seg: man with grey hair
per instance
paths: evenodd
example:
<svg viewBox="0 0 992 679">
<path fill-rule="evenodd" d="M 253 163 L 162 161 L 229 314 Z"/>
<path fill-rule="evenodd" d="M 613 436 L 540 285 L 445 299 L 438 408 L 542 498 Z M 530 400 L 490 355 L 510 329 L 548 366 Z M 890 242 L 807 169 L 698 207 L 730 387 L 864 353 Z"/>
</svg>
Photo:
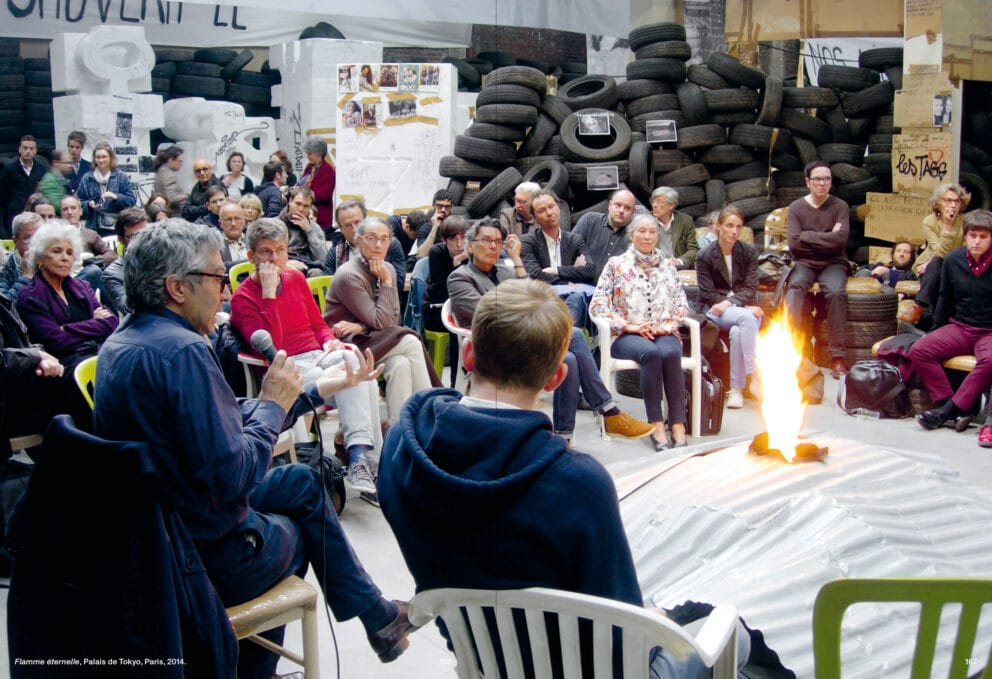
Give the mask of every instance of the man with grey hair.
<svg viewBox="0 0 992 679">
<path fill-rule="evenodd" d="M 270 470 L 272 447 L 302 393 L 321 399 L 376 376 L 369 356 L 360 356 L 358 369 L 331 367 L 306 386 L 294 361 L 279 350 L 264 377 L 258 399 L 238 402 L 224 379 L 215 354 L 203 335 L 212 332 L 228 280 L 220 253 L 222 237 L 217 230 L 171 218 L 147 227 L 131 246 L 124 262 L 126 292 L 135 311 L 103 346 L 97 367 L 94 415 L 95 434 L 110 440 L 146 442 L 150 447 L 164 498 L 180 515 L 197 548 L 210 579 L 226 607 L 252 599 L 290 575 L 304 576 L 311 566 L 337 619 L 361 618 L 371 646 L 384 663 L 395 659 L 405 650 L 410 626 L 405 603 L 385 600 L 353 552 L 315 470 L 305 465 L 284 465 Z M 278 657 L 246 641 L 238 657 L 238 676 L 271 677 Z"/>
<path fill-rule="evenodd" d="M 368 216 L 365 204 L 359 200 L 346 200 L 339 203 L 334 210 L 334 215 L 338 228 L 338 242 L 329 248 L 322 267 L 325 274 L 334 275 L 338 269 L 359 253 L 359 244 L 357 234 L 358 225 Z M 397 239 L 393 238 L 390 242 L 386 256 L 386 260 L 392 265 L 396 272 L 398 281 L 405 280 L 406 270 L 405 256 L 402 246 Z"/>
<path fill-rule="evenodd" d="M 324 361 L 336 365 L 346 360 L 354 370 L 358 368 L 357 357 L 331 331 L 324 322 L 305 279 L 300 272 L 287 267 L 288 253 L 288 233 L 280 220 L 263 218 L 251 223 L 247 234 L 248 258 L 257 268 L 238 288 L 231 299 L 231 322 L 240 335 L 247 339 L 260 329 L 269 332 L 276 348 L 285 350 L 296 362 L 306 380 L 315 379 L 321 374 Z M 348 481 L 358 492 L 375 493 L 375 487 L 366 453 L 376 453 L 381 447 L 381 431 L 378 420 L 379 392 L 375 382 L 364 382 L 340 392 L 325 402 L 338 408 L 344 437 L 344 445 L 349 457 Z"/>
<path fill-rule="evenodd" d="M 530 202 L 534 194 L 542 189 L 537 182 L 522 182 L 515 189 L 513 207 L 501 210 L 499 217 L 500 223 L 509 234 L 520 236 L 527 235 L 534 224 L 534 217 L 530 208 Z"/>
<path fill-rule="evenodd" d="M 587 256 L 596 266 L 595 276 L 597 280 L 609 258 L 621 254 L 626 251 L 630 244 L 627 234 L 627 230 L 635 211 L 635 197 L 628 189 L 621 189 L 614 192 L 608 200 L 608 213 L 591 212 L 582 216 L 571 231 L 581 237 L 585 243 Z"/>
<path fill-rule="evenodd" d="M 323 317 L 336 337 L 365 349 L 371 349 L 385 368 L 387 411 L 391 419 L 397 418 L 406 399 L 414 393 L 440 384 L 418 332 L 399 325 L 400 312 L 397 271 L 385 258 L 392 240 L 390 228 L 381 220 L 370 216 L 359 224 L 356 231 L 359 252 L 337 270 L 327 294 Z"/>
<path fill-rule="evenodd" d="M 79 234 L 82 241 L 83 252 L 73 269 L 73 275 L 87 281 L 94 290 L 99 290 L 102 295 L 105 291 L 101 287 L 102 272 L 105 267 L 118 258 L 114 249 L 110 248 L 99 234 L 81 223 L 82 209 L 78 199 L 73 195 L 65 195 L 59 203 L 59 213 L 61 218 L 79 229 Z"/>
<path fill-rule="evenodd" d="M 0 271 L 0 295 L 12 302 L 16 302 L 19 291 L 30 282 L 35 274 L 27 262 L 27 253 L 32 239 L 35 233 L 44 223 L 44 219 L 39 215 L 33 212 L 23 212 L 13 217 L 12 226 L 14 249 L 7 256 Z"/>
<path fill-rule="evenodd" d="M 690 269 L 694 267 L 699 245 L 696 237 L 694 220 L 688 215 L 675 211 L 679 200 L 679 194 L 672 188 L 662 186 L 653 190 L 650 200 L 652 213 L 659 223 L 659 238 L 657 246 L 665 256 L 673 259 L 677 269 Z"/>
</svg>

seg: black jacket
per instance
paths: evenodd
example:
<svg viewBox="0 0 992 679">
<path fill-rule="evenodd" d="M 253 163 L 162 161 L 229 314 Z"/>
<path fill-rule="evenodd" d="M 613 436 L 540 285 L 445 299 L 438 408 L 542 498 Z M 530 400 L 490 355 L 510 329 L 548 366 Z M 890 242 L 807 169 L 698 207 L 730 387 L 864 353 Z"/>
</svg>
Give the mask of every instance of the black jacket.
<svg viewBox="0 0 992 679">
<path fill-rule="evenodd" d="M 521 238 L 521 258 L 529 277 L 552 284 L 569 283 L 569 282 L 596 285 L 596 265 L 586 253 L 585 243 L 582 237 L 572 232 L 560 230 L 561 265 L 558 269 L 558 277 L 542 272 L 544 268 L 551 266 L 550 252 L 543 231 L 539 228 L 534 228 Z M 582 266 L 572 265 L 580 255 L 585 255 L 587 262 Z"/>
<path fill-rule="evenodd" d="M 695 264 L 697 276 L 699 304 L 704 312 L 714 305 L 728 298 L 734 306 L 754 306 L 758 282 L 758 259 L 755 247 L 737 240 L 731 252 L 733 273 L 729 274 L 719 244 L 715 242 L 708 246 L 697 255 Z"/>
<path fill-rule="evenodd" d="M 9 237 L 11 224 L 13 217 L 22 212 L 28 197 L 34 192 L 36 187 L 47 171 L 46 167 L 36 159 L 33 164 L 30 175 L 25 174 L 20 164 L 19 158 L 14 158 L 3 170 L 0 174 L 0 199 L 5 213 L 4 218 L 4 237 Z"/>
</svg>

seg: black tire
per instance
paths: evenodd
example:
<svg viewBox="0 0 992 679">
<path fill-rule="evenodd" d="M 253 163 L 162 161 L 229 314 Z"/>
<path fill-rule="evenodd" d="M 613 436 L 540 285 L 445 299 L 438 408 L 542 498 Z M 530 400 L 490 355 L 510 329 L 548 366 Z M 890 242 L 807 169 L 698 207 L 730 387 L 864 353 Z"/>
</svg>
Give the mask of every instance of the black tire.
<svg viewBox="0 0 992 679">
<path fill-rule="evenodd" d="M 270 87 L 281 82 L 277 72 L 260 73 L 241 70 L 232 78 L 231 82 L 258 87 Z"/>
<path fill-rule="evenodd" d="M 562 157 L 557 155 L 546 155 L 518 158 L 514 165 L 522 174 L 526 175 L 531 169 L 544 162 L 556 162 L 563 163 Z"/>
<path fill-rule="evenodd" d="M 711 112 L 728 112 L 744 110 L 753 110 L 757 108 L 759 99 L 757 91 L 747 88 L 731 88 L 719 90 L 707 90 L 702 92 L 707 109 Z"/>
<path fill-rule="evenodd" d="M 678 193 L 678 209 L 683 211 L 690 206 L 701 204 L 705 204 L 707 199 L 704 187 L 693 185 L 687 186 L 674 186 L 670 187 Z"/>
<path fill-rule="evenodd" d="M 896 90 L 903 89 L 903 74 L 902 67 L 891 67 L 884 70 L 884 72 L 888 79 Z"/>
<path fill-rule="evenodd" d="M 692 82 L 684 82 L 678 86 L 677 93 L 680 108 L 683 114 L 683 118 L 687 126 L 696 126 L 706 124 L 709 120 L 709 112 L 702 88 Z"/>
<path fill-rule="evenodd" d="M 476 120 L 482 122 L 508 125 L 531 126 L 537 122 L 538 114 L 538 109 L 534 107 L 520 104 L 490 104 L 476 109 Z"/>
<path fill-rule="evenodd" d="M 825 87 L 784 87 L 782 93 L 782 106 L 788 108 L 814 108 L 833 107 L 839 104 L 837 93 L 832 89 Z"/>
<path fill-rule="evenodd" d="M 730 143 L 752 148 L 768 150 L 771 145 L 774 128 L 761 125 L 749 124 L 738 124 L 732 128 L 729 137 Z M 780 151 L 785 151 L 791 148 L 792 134 L 787 130 L 779 129 L 775 142 L 775 150 Z"/>
<path fill-rule="evenodd" d="M 766 76 L 763 72 L 743 64 L 735 58 L 723 52 L 712 52 L 707 59 L 706 65 L 714 72 L 719 75 L 730 83 L 749 87 L 756 90 L 762 88 Z"/>
<path fill-rule="evenodd" d="M 690 44 L 683 40 L 669 40 L 651 43 L 643 46 L 635 51 L 635 59 L 656 58 L 672 58 L 687 61 L 692 58 L 692 52 Z"/>
<path fill-rule="evenodd" d="M 673 40 L 686 41 L 686 33 L 684 25 L 672 22 L 660 22 L 634 27 L 629 34 L 630 48 L 635 51 L 648 44 L 657 42 Z"/>
<path fill-rule="evenodd" d="M 267 87 L 255 87 L 247 85 L 243 85 L 233 82 L 228 82 L 226 88 L 226 95 L 229 100 L 237 102 L 270 105 L 271 103 L 271 88 Z"/>
<path fill-rule="evenodd" d="M 830 126 L 825 122 L 807 114 L 791 109 L 782 109 L 780 116 L 780 124 L 793 132 L 808 138 L 818 143 L 827 143 L 832 141 L 832 132 Z"/>
<path fill-rule="evenodd" d="M 629 178 L 629 164 L 627 160 L 618 160 L 618 161 L 591 163 L 581 163 L 565 162 L 564 164 L 569 177 L 569 184 L 573 187 L 591 191 L 597 190 L 587 187 L 587 169 L 598 167 L 611 167 L 616 166 L 618 171 L 618 178 L 621 183 L 626 183 Z"/>
<path fill-rule="evenodd" d="M 775 204 L 773 200 L 766 197 L 754 197 L 742 199 L 737 201 L 728 202 L 727 206 L 737 208 L 744 215 L 745 219 L 749 219 L 763 213 L 768 213 L 775 209 Z"/>
<path fill-rule="evenodd" d="M 16 38 L 0 38 L 0 56 L 16 56 L 19 54 L 20 46 L 20 41 Z"/>
<path fill-rule="evenodd" d="M 235 75 L 251 62 L 253 54 L 250 50 L 244 49 L 236 57 L 224 66 L 221 73 L 221 77 L 228 81 L 232 81 Z"/>
<path fill-rule="evenodd" d="M 177 62 L 163 62 L 154 66 L 151 72 L 151 78 L 162 78 L 171 79 L 177 72 Z"/>
<path fill-rule="evenodd" d="M 54 136 L 54 126 L 53 121 L 33 121 L 29 120 L 26 127 L 27 133 L 35 137 L 41 145 L 41 140 L 53 138 Z"/>
<path fill-rule="evenodd" d="M 747 163 L 756 160 L 755 156 L 749 150 L 742 146 L 734 144 L 722 144 L 708 148 L 698 159 L 699 162 L 709 165 L 738 165 Z"/>
<path fill-rule="evenodd" d="M 680 83 L 685 79 L 686 69 L 685 62 L 675 59 L 654 58 L 633 61 L 628 63 L 626 67 L 626 76 L 628 80 L 643 79 L 654 79 L 674 83 Z"/>
<path fill-rule="evenodd" d="M 632 143 L 628 160 L 629 164 L 629 184 L 630 188 L 640 200 L 646 203 L 650 201 L 650 194 L 654 187 L 653 155 L 650 145 L 645 140 Z"/>
<path fill-rule="evenodd" d="M 818 69 L 818 83 L 819 87 L 834 88 L 848 92 L 857 92 L 880 82 L 879 72 L 869 69 L 830 64 L 824 64 Z"/>
<path fill-rule="evenodd" d="M 988 210 L 992 204 L 992 196 L 988 183 L 979 175 L 972 173 L 961 172 L 958 179 L 959 183 L 967 190 L 971 193 L 971 200 L 969 204 L 969 210 L 979 209 Z"/>
<path fill-rule="evenodd" d="M 488 123 L 475 122 L 465 129 L 464 135 L 466 136 L 497 141 L 515 142 L 524 140 L 526 134 L 522 128 Z"/>
<path fill-rule="evenodd" d="M 811 141 L 802 137 L 794 137 L 793 144 L 798 154 L 801 163 L 803 167 L 812 161 L 820 159 L 818 153 L 816 145 Z"/>
<path fill-rule="evenodd" d="M 488 163 L 504 165 L 511 165 L 516 158 L 516 149 L 513 144 L 504 142 L 476 138 L 463 135 L 458 135 L 455 140 L 454 147 L 454 155 L 463 159 L 483 163 Z"/>
<path fill-rule="evenodd" d="M 26 71 L 23 75 L 24 81 L 27 86 L 42 86 L 51 88 L 52 82 L 51 73 L 43 71 Z"/>
<path fill-rule="evenodd" d="M 695 219 L 703 217 L 707 212 L 707 206 L 706 202 L 699 202 L 699 203 L 681 206 L 679 211 Z M 693 292 L 696 288 L 696 286 L 685 286 L 686 295 L 690 302 L 690 307 L 694 304 L 695 297 Z"/>
<path fill-rule="evenodd" d="M 53 106 L 51 102 L 46 103 L 30 103 L 26 104 L 25 109 L 26 116 L 28 120 L 42 122 L 52 122 L 54 118 Z"/>
<path fill-rule="evenodd" d="M 495 69 L 487 75 L 486 82 L 487 86 L 503 84 L 513 84 L 525 86 L 535 90 L 542 96 L 547 92 L 547 80 L 546 75 L 537 69 L 529 67 L 512 65 Z"/>
<path fill-rule="evenodd" d="M 594 108 L 614 109 L 618 101 L 616 81 L 611 77 L 603 75 L 587 75 L 574 80 L 559 88 L 557 92 L 557 98 L 575 111 Z"/>
<path fill-rule="evenodd" d="M 688 67 L 686 75 L 687 80 L 707 89 L 715 90 L 728 88 L 730 85 L 725 79 L 711 70 L 708 66 L 700 64 L 694 64 Z"/>
<path fill-rule="evenodd" d="M 718 113 L 710 113 L 710 122 L 727 127 L 739 124 L 755 124 L 757 119 L 757 112 L 753 111 L 742 111 Z"/>
<path fill-rule="evenodd" d="M 571 108 L 556 96 L 546 96 L 540 106 L 541 111 L 547 115 L 559 126 L 563 123 L 566 118 L 573 112 Z"/>
<path fill-rule="evenodd" d="M 874 130 L 875 134 L 894 134 L 899 133 L 900 129 L 894 126 L 894 116 L 890 115 L 882 115 L 884 116 L 879 116 L 876 122 L 876 126 Z"/>
<path fill-rule="evenodd" d="M 521 173 L 515 167 L 508 167 L 497 175 L 494 179 L 486 184 L 479 192 L 468 206 L 467 215 L 472 218 L 481 218 L 491 213 L 492 209 L 505 197 L 512 192 L 522 179 Z"/>
<path fill-rule="evenodd" d="M 726 203 L 726 185 L 724 181 L 716 179 L 710 179 L 705 185 L 706 202 L 708 211 L 722 210 Z"/>
<path fill-rule="evenodd" d="M 637 132 L 644 133 L 648 122 L 663 120 L 672 120 L 678 130 L 684 126 L 684 119 L 681 110 L 675 109 L 670 110 L 663 110 L 631 117 L 630 122 L 633 130 Z"/>
<path fill-rule="evenodd" d="M 476 59 L 486 61 L 492 64 L 494 68 L 501 68 L 516 65 L 516 58 L 511 54 L 501 51 L 491 50 L 481 52 L 476 55 Z"/>
<path fill-rule="evenodd" d="M 617 96 L 620 101 L 626 103 L 635 100 L 656 95 L 674 94 L 674 87 L 669 83 L 656 80 L 644 79 L 626 80 L 617 84 Z"/>
<path fill-rule="evenodd" d="M 14 74 L 25 73 L 24 60 L 20 57 L 0 57 L 0 74 Z"/>
<path fill-rule="evenodd" d="M 151 78 L 152 92 L 163 94 L 168 94 L 171 90 L 171 78 Z"/>
<path fill-rule="evenodd" d="M 894 318 L 898 309 L 898 296 L 896 292 L 890 289 L 883 289 L 883 292 L 870 294 L 862 293 L 847 293 L 847 321 L 876 321 L 883 318 Z"/>
<path fill-rule="evenodd" d="M 886 81 L 847 95 L 841 102 L 841 107 L 848 118 L 887 107 L 894 101 L 895 90 L 890 82 Z"/>
<path fill-rule="evenodd" d="M 727 202 L 737 202 L 748 198 L 765 197 L 769 196 L 769 189 L 767 183 L 767 178 L 760 177 L 730 183 L 725 185 L 725 194 Z M 774 191 L 774 182 L 770 188 Z"/>
<path fill-rule="evenodd" d="M 450 179 L 446 189 L 452 194 L 452 203 L 455 205 L 459 205 L 464 195 L 466 187 L 465 182 L 453 179 Z"/>
<path fill-rule="evenodd" d="M 831 169 L 835 182 L 842 184 L 849 184 L 867 180 L 873 176 L 871 172 L 865 168 L 842 162 L 831 164 Z"/>
<path fill-rule="evenodd" d="M 677 149 L 682 150 L 708 147 L 725 143 L 727 138 L 726 130 L 722 126 L 714 124 L 706 124 L 702 125 L 684 127 L 678 130 L 678 134 Z"/>
<path fill-rule="evenodd" d="M 841 184 L 834 187 L 833 192 L 837 197 L 842 199 L 851 206 L 860 205 L 866 203 L 866 192 L 878 192 L 881 187 L 881 182 L 878 177 L 873 177 L 863 181 L 847 184 Z"/>
<path fill-rule="evenodd" d="M 766 176 L 768 172 L 767 165 L 764 161 L 755 161 L 729 170 L 713 174 L 713 178 L 721 180 L 728 183 L 757 177 Z"/>
<path fill-rule="evenodd" d="M 586 75 L 588 72 L 588 65 L 584 62 L 562 62 L 556 65 L 556 67 L 561 70 L 564 75 L 577 76 Z"/>
<path fill-rule="evenodd" d="M 771 160 L 774 167 L 781 170 L 803 170 L 803 165 L 799 158 L 794 155 L 787 153 L 777 153 L 773 155 Z"/>
<path fill-rule="evenodd" d="M 176 64 L 176 74 L 181 75 L 214 78 L 219 78 L 223 70 L 221 66 L 213 63 L 209 63 L 194 61 L 184 62 Z"/>
<path fill-rule="evenodd" d="M 171 93 L 190 96 L 213 97 L 221 98 L 225 96 L 227 83 L 221 78 L 213 78 L 185 75 L 177 75 L 172 80 Z"/>
<path fill-rule="evenodd" d="M 692 164 L 692 159 L 683 152 L 676 149 L 656 149 L 652 151 L 652 163 L 655 173 L 659 172 L 664 173 Z"/>
<path fill-rule="evenodd" d="M 806 185 L 804 173 L 800 170 L 776 170 L 772 175 L 776 188 L 788 188 L 801 187 L 805 189 Z"/>
<path fill-rule="evenodd" d="M 838 143 L 852 143 L 852 138 L 847 120 L 841 108 L 837 106 L 825 112 L 822 117 L 831 128 L 833 142 Z"/>
<path fill-rule="evenodd" d="M 451 57 L 444 57 L 441 62 L 452 64 L 458 73 L 458 87 L 461 88 L 473 89 L 478 88 L 481 83 L 481 74 L 473 65 L 462 59 Z"/>
<path fill-rule="evenodd" d="M 452 156 L 443 156 L 439 162 L 439 174 L 443 177 L 451 179 L 468 180 L 476 180 L 491 179 L 496 177 L 500 170 L 494 167 L 468 161 Z"/>
<path fill-rule="evenodd" d="M 537 107 L 541 106 L 541 97 L 534 89 L 514 84 L 504 84 L 502 85 L 488 85 L 481 90 L 476 99 L 476 107 L 490 104 L 522 104 Z"/>
<path fill-rule="evenodd" d="M 223 67 L 235 59 L 238 55 L 237 50 L 222 48 L 201 48 L 194 51 L 194 60 L 198 62 L 217 64 Z"/>
<path fill-rule="evenodd" d="M 9 127 L 19 127 L 24 124 L 26 115 L 24 108 L 19 108 L 15 109 L 6 109 L 0 110 L 0 127 L 6 128 Z"/>
<path fill-rule="evenodd" d="M 865 147 L 861 145 L 842 143 L 827 143 L 817 147 L 817 153 L 819 158 L 829 163 L 848 163 L 859 164 L 863 162 L 865 151 Z"/>
<path fill-rule="evenodd" d="M 332 39 L 346 39 L 344 34 L 334 26 L 324 21 L 322 21 L 315 24 L 313 27 L 322 37 Z"/>
<path fill-rule="evenodd" d="M 558 129 L 558 125 L 549 117 L 543 113 L 538 116 L 537 123 L 531 128 L 524 142 L 517 152 L 517 156 L 522 157 L 539 155 L 544 148 Z"/>
<path fill-rule="evenodd" d="M 537 182 L 544 188 L 553 190 L 559 197 L 563 197 L 568 188 L 569 176 L 564 164 L 555 160 L 545 160 L 533 166 L 523 175 L 522 182 Z"/>
<path fill-rule="evenodd" d="M 656 177 L 655 186 L 687 186 L 699 184 L 704 184 L 711 179 L 709 172 L 705 165 L 699 163 L 695 163 L 685 167 L 677 169 Z"/>
<path fill-rule="evenodd" d="M 14 152 L 16 157 L 16 150 L 20 137 L 24 135 L 24 128 L 23 124 L 6 126 L 8 125 L 0 126 L 0 143 L 12 143 L 14 146 Z"/>
<path fill-rule="evenodd" d="M 794 201 L 804 197 L 809 193 L 808 189 L 804 187 L 794 187 L 785 187 L 777 188 L 774 193 L 774 200 L 777 207 L 787 207 Z"/>
<path fill-rule="evenodd" d="M 564 160 L 563 152 L 560 141 L 560 135 L 557 134 L 552 136 L 548 143 L 542 151 L 542 155 L 549 156 L 553 156 L 562 160 Z"/>
<path fill-rule="evenodd" d="M 603 162 L 628 157 L 631 144 L 631 129 L 625 118 L 615 112 L 598 109 L 582 109 L 565 120 L 559 131 L 565 158 L 580 162 Z M 606 113 L 609 119 L 610 135 L 578 135 L 578 125 L 581 114 Z"/>
<path fill-rule="evenodd" d="M 871 152 L 865 159 L 864 165 L 865 169 L 875 176 L 891 176 L 891 152 L 881 153 Z"/>
<path fill-rule="evenodd" d="M 187 49 L 160 47 L 153 48 L 157 64 L 165 62 L 181 62 L 192 61 L 194 58 L 193 50 Z"/>
<path fill-rule="evenodd" d="M 766 77 L 764 87 L 761 96 L 761 101 L 756 123 L 760 125 L 776 125 L 778 120 L 783 103 L 783 85 L 781 79 L 773 76 Z"/>
<path fill-rule="evenodd" d="M 25 102 L 43 103 L 49 103 L 53 97 L 53 93 L 50 87 L 39 87 L 28 87 L 24 88 L 25 98 Z"/>
<path fill-rule="evenodd" d="M 22 60 L 25 72 L 29 70 L 50 71 L 51 69 L 51 63 L 49 58 L 35 58 L 27 57 Z"/>
<path fill-rule="evenodd" d="M 984 150 L 980 147 L 966 141 L 962 141 L 961 146 L 961 153 L 962 157 L 971 163 L 976 167 L 982 167 L 992 164 L 992 157 Z"/>
<path fill-rule="evenodd" d="M 550 73 L 551 68 L 550 64 L 534 60 L 523 58 L 516 58 L 516 65 L 534 68 L 540 71 L 546 75 Z"/>
<path fill-rule="evenodd" d="M 675 109 L 679 108 L 679 101 L 676 95 L 672 94 L 658 94 L 632 100 L 627 102 L 625 112 L 628 118 L 661 110 L 671 109 Z"/>
<path fill-rule="evenodd" d="M 903 65 L 903 47 L 889 47 L 887 48 L 875 48 L 863 51 L 859 56 L 859 67 L 866 68 L 882 71 L 890 67 L 899 66 Z"/>
<path fill-rule="evenodd" d="M 848 118 L 848 125 L 851 141 L 867 139 L 873 127 L 875 120 L 874 116 L 866 116 L 864 117 L 852 117 Z"/>
</svg>

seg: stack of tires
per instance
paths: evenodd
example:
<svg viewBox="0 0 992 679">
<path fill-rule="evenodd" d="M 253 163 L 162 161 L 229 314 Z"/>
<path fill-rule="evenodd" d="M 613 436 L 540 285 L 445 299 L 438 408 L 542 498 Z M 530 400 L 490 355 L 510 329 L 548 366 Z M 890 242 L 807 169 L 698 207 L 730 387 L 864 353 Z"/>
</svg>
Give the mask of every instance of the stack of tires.
<svg viewBox="0 0 992 679">
<path fill-rule="evenodd" d="M 970 207 L 988 209 L 992 206 L 992 196 L 989 191 L 992 186 L 992 84 L 985 82 L 969 81 L 965 94 L 964 109 L 966 113 L 962 137 L 959 180 L 972 195 Z"/>
<path fill-rule="evenodd" d="M 251 50 L 238 50 L 219 48 L 208 48 L 193 50 L 173 48 L 155 48 L 156 64 L 152 72 L 152 92 L 163 95 L 163 99 L 187 97 L 202 97 L 206 99 L 229 101 L 243 105 L 247 115 L 260 115 L 278 117 L 278 109 L 271 107 L 271 86 L 280 82 L 278 71 L 252 72 L 243 70 L 253 57 Z"/>
<path fill-rule="evenodd" d="M 20 137 L 26 133 L 24 60 L 19 56 L 19 40 L 12 38 L 0 38 L 0 157 L 4 162 L 15 155 Z"/>
<path fill-rule="evenodd" d="M 494 70 L 512 66 L 521 66 L 535 69 L 545 75 L 552 75 L 557 77 L 559 84 L 563 84 L 582 76 L 588 72 L 585 63 L 567 62 L 553 65 L 526 58 L 518 58 L 508 53 L 499 51 L 483 51 L 470 58 L 445 57 L 442 61 L 453 65 L 458 75 L 458 90 L 463 91 L 480 91 L 484 77 Z"/>
</svg>

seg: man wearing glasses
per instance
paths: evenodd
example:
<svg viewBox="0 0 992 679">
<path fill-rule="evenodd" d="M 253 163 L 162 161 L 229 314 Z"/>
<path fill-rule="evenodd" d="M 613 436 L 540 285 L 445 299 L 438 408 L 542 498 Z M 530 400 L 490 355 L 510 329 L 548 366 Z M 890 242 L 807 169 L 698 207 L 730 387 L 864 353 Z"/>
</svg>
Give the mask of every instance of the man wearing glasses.
<svg viewBox="0 0 992 679">
<path fill-rule="evenodd" d="M 796 265 L 789 275 L 785 300 L 793 331 L 798 332 L 802 326 L 803 312 L 808 290 L 814 281 L 818 281 L 826 299 L 829 348 L 831 359 L 831 374 L 836 379 L 847 372 L 845 357 L 846 289 L 849 266 L 845 250 L 849 232 L 849 207 L 846 202 L 830 194 L 832 173 L 828 163 L 818 160 L 807 164 L 804 172 L 810 193 L 792 203 L 788 208 L 787 231 L 787 242 Z"/>
<path fill-rule="evenodd" d="M 193 165 L 193 172 L 197 180 L 190 192 L 189 198 L 182 208 L 182 217 L 188 221 L 195 222 L 209 212 L 207 205 L 207 190 L 213 186 L 220 186 L 226 196 L 226 190 L 221 182 L 213 173 L 213 168 L 209 161 L 201 158 L 196 160 Z"/>
<path fill-rule="evenodd" d="M 102 276 L 103 292 L 106 296 L 105 303 L 119 314 L 128 314 L 131 310 L 128 305 L 124 286 L 123 257 L 118 257 L 103 270 Z M 122 210 L 118 215 L 114 226 L 117 242 L 122 243 L 122 252 L 126 252 L 131 241 L 147 224 L 147 216 L 142 208 L 132 207 Z"/>
<path fill-rule="evenodd" d="M 367 216 L 367 210 L 365 205 L 362 201 L 354 200 L 346 200 L 339 203 L 334 212 L 334 216 L 337 229 L 336 242 L 328 248 L 327 255 L 323 263 L 323 272 L 327 275 L 334 275 L 339 268 L 359 253 L 359 243 L 357 235 L 357 227 Z M 406 275 L 404 250 L 397 239 L 393 237 L 386 255 L 386 259 L 394 268 L 397 274 L 397 281 L 404 280 Z"/>
<path fill-rule="evenodd" d="M 323 231 L 318 224 L 309 218 L 314 199 L 313 191 L 303 186 L 297 186 L 290 189 L 288 204 L 279 214 L 279 218 L 284 224 L 288 231 L 289 266 L 303 272 L 308 277 L 323 276 L 322 264 L 327 254 L 328 247 Z"/>
</svg>

